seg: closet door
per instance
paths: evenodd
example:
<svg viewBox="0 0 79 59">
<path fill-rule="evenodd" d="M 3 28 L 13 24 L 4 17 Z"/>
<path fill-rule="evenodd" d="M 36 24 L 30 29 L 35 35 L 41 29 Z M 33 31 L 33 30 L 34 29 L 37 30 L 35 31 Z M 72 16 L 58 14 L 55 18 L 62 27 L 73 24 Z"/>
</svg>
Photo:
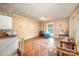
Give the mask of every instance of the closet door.
<svg viewBox="0 0 79 59">
<path fill-rule="evenodd" d="M 79 52 L 79 16 L 77 17 L 76 26 L 76 42 L 77 48 L 77 52 Z"/>
<path fill-rule="evenodd" d="M 70 32 L 71 35 L 71 38 L 75 40 L 76 46 L 75 48 L 78 53 L 79 51 L 79 18 L 75 15 L 71 18 L 70 23 L 71 27 L 70 25 L 71 30 L 71 34 Z"/>
<path fill-rule="evenodd" d="M 76 39 L 77 27 L 77 17 L 75 16 L 73 16 L 71 20 L 71 35 L 72 39 Z"/>
</svg>

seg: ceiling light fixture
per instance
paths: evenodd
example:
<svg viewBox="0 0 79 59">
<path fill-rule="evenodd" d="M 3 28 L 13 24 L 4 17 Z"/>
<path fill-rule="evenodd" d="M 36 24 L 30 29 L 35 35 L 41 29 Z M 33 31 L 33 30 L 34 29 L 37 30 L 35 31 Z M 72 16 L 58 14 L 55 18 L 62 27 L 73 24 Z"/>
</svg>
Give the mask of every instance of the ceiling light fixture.
<svg viewBox="0 0 79 59">
<path fill-rule="evenodd" d="M 39 18 L 42 20 L 48 20 L 48 17 L 46 16 Z"/>
</svg>

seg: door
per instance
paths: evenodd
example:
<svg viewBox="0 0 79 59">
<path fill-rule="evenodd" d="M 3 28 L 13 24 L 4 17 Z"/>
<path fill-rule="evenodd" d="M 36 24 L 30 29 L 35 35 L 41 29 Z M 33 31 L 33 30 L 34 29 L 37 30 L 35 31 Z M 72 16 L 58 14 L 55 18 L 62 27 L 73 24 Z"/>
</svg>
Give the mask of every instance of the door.
<svg viewBox="0 0 79 59">
<path fill-rule="evenodd" d="M 54 24 L 52 23 L 48 23 L 47 26 L 47 34 L 50 34 L 52 38 L 54 35 Z"/>
</svg>

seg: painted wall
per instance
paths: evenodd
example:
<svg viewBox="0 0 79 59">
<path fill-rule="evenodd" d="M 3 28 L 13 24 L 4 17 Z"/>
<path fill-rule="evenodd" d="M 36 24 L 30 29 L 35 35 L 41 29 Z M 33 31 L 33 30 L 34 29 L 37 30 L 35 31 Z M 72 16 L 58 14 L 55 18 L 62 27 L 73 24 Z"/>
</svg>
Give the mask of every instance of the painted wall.
<svg viewBox="0 0 79 59">
<path fill-rule="evenodd" d="M 75 41 L 77 46 L 77 50 L 79 53 L 79 5 L 75 10 L 71 16 L 69 20 L 69 33 L 71 38 L 74 39 L 75 39 Z"/>
<path fill-rule="evenodd" d="M 13 29 L 15 30 L 19 37 L 26 39 L 32 38 L 38 36 L 39 32 L 39 22 L 35 20 L 25 17 L 20 16 L 18 15 L 14 15 L 13 18 Z"/>
<path fill-rule="evenodd" d="M 62 19 L 58 20 L 54 20 L 47 22 L 45 22 L 41 23 L 41 30 L 43 30 L 46 34 L 47 30 L 47 24 L 50 23 L 54 24 L 54 37 L 59 38 L 59 33 L 61 28 L 63 28 L 63 29 L 66 33 L 69 32 L 69 20 L 67 19 Z M 60 25 L 61 23 L 61 27 Z"/>
</svg>

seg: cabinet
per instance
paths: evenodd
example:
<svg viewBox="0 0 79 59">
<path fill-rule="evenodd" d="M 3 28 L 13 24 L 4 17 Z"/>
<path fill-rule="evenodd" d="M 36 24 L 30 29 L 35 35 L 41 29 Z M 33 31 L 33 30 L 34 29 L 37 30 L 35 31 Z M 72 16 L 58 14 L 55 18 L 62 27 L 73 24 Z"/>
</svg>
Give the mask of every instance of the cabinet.
<svg viewBox="0 0 79 59">
<path fill-rule="evenodd" d="M 12 29 L 12 17 L 8 16 L 0 15 L 0 29 Z"/>
<path fill-rule="evenodd" d="M 16 37 L 11 37 L 13 38 L 8 38 L 0 39 L 0 56 L 12 56 L 16 53 L 18 46 L 18 38 Z"/>
</svg>

